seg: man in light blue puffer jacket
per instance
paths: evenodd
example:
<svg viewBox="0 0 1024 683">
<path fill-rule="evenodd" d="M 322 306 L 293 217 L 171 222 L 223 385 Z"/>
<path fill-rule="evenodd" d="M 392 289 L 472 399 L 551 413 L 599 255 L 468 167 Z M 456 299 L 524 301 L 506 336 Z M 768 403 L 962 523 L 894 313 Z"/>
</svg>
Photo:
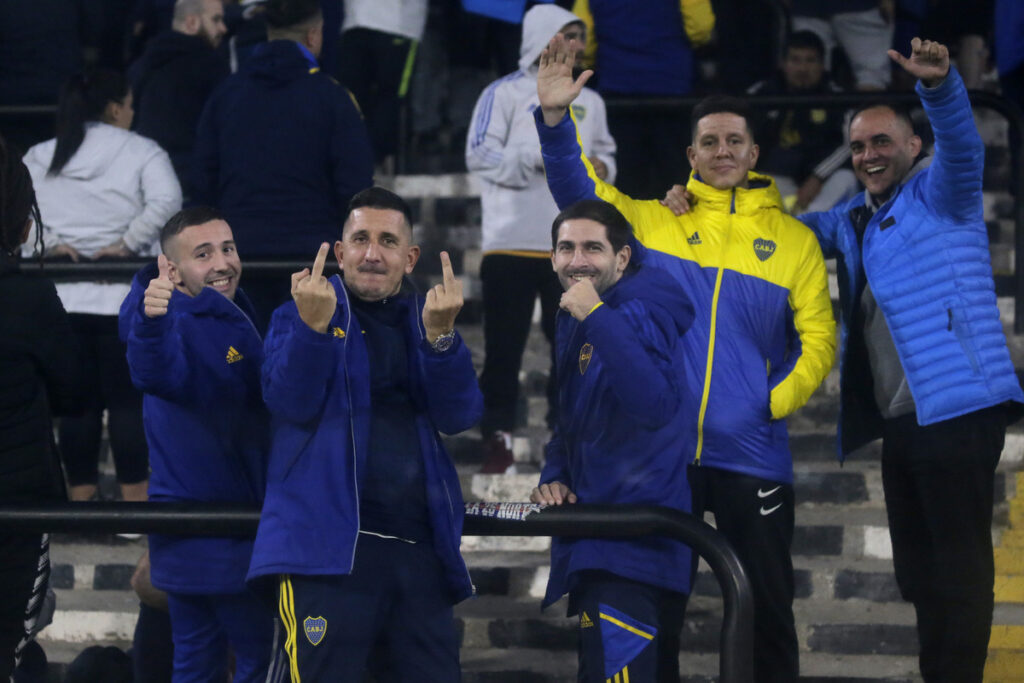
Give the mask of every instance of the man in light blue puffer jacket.
<svg viewBox="0 0 1024 683">
<path fill-rule="evenodd" d="M 925 680 L 982 681 L 992 617 L 994 573 L 991 534 L 994 471 L 1002 449 L 1006 425 L 1024 401 L 999 318 L 982 207 L 984 147 L 975 126 L 966 91 L 942 44 L 914 39 L 909 60 L 890 49 L 889 56 L 920 81 L 916 88 L 935 134 L 935 155 L 914 163 L 923 143 L 913 132 L 909 117 L 887 105 L 872 105 L 858 110 L 850 124 L 851 162 L 866 192 L 828 212 L 801 216 L 817 235 L 826 258 L 837 258 L 842 321 L 840 457 L 876 438 L 883 437 L 882 472 L 897 581 L 902 594 L 917 610 L 921 671 Z"/>
</svg>

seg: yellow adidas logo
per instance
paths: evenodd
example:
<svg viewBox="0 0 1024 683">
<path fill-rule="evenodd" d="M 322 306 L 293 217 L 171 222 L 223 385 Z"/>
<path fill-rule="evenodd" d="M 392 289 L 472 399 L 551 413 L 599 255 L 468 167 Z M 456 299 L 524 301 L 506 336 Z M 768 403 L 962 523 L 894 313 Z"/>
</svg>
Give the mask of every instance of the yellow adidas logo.
<svg viewBox="0 0 1024 683">
<path fill-rule="evenodd" d="M 243 355 L 239 352 L 232 346 L 229 346 L 226 356 L 226 360 L 228 364 L 234 363 L 243 359 Z"/>
<path fill-rule="evenodd" d="M 581 615 L 580 620 L 580 628 L 586 628 L 593 627 L 594 623 L 584 610 Z"/>
<path fill-rule="evenodd" d="M 333 336 L 339 338 L 343 338 L 346 336 L 344 330 L 337 326 L 332 328 L 332 332 Z"/>
</svg>

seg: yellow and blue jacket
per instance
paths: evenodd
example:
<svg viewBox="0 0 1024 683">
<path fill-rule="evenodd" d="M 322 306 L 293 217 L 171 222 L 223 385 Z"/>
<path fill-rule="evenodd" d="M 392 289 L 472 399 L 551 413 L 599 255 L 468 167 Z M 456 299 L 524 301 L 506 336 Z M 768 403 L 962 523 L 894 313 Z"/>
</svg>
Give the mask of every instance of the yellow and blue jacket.
<svg viewBox="0 0 1024 683">
<path fill-rule="evenodd" d="M 637 239 L 649 249 L 648 263 L 667 269 L 683 286 L 695 308 L 694 324 L 683 338 L 686 364 L 682 371 L 687 380 L 687 441 L 694 443 L 690 456 L 696 463 L 789 484 L 793 480 L 785 417 L 806 402 L 831 368 L 835 354 L 835 326 L 822 253 L 812 231 L 781 211 L 778 191 L 769 177 L 750 172 L 748 189 L 716 190 L 692 175 L 686 188 L 697 198 L 693 210 L 678 217 L 656 200 L 636 201 L 598 179 L 580 149 L 571 115 L 552 128 L 544 124 L 538 107 L 536 119 L 549 186 L 560 209 L 585 198 L 598 198 L 614 204 L 633 225 Z"/>
</svg>

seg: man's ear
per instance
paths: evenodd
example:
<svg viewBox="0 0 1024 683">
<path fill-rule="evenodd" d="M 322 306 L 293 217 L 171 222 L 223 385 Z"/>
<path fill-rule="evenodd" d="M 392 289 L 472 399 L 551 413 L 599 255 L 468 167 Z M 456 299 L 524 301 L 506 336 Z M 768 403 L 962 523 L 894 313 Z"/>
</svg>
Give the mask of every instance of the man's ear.
<svg viewBox="0 0 1024 683">
<path fill-rule="evenodd" d="M 407 262 L 404 270 L 405 274 L 411 274 L 420 256 L 420 246 L 414 245 L 409 248 L 407 256 Z"/>
<path fill-rule="evenodd" d="M 686 154 L 691 168 L 696 170 L 696 151 L 693 146 L 688 146 L 686 150 Z"/>
<path fill-rule="evenodd" d="M 750 167 L 752 171 L 756 166 L 757 161 L 759 157 L 759 147 L 756 143 L 752 145 L 751 150 L 750 161 L 751 159 Z"/>
<path fill-rule="evenodd" d="M 334 245 L 334 254 L 338 264 L 339 269 L 343 270 L 343 260 L 344 244 L 342 240 L 337 240 Z"/>
<path fill-rule="evenodd" d="M 199 15 L 192 14 L 185 16 L 184 27 L 184 33 L 187 35 L 197 35 L 201 27 L 201 19 Z"/>
<path fill-rule="evenodd" d="M 616 255 L 616 272 L 623 273 L 628 266 L 631 259 L 632 251 L 630 245 L 626 244 L 619 251 Z"/>
<path fill-rule="evenodd" d="M 912 160 L 917 158 L 921 151 L 923 144 L 922 139 L 917 135 L 912 135 L 909 139 L 908 143 L 910 147 L 911 155 Z"/>
</svg>

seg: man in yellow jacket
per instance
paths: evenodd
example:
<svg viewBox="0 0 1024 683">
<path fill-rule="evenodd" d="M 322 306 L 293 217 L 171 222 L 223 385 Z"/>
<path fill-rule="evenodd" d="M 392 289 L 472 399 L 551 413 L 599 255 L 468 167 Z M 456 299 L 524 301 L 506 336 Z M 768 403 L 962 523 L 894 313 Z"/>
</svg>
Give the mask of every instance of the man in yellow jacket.
<svg viewBox="0 0 1024 683">
<path fill-rule="evenodd" d="M 799 672 L 798 649 L 792 607 L 794 584 L 790 547 L 794 528 L 793 470 L 784 418 L 805 403 L 831 368 L 835 353 L 835 326 L 822 253 L 811 231 L 781 210 L 779 194 L 771 178 L 752 172 L 758 153 L 743 100 L 720 96 L 704 99 L 693 111 L 692 144 L 686 151 L 693 171 L 686 188 L 698 199 L 691 212 L 678 217 L 657 201 L 634 200 L 598 179 L 580 150 L 569 106 L 591 73 L 573 79 L 574 47 L 557 35 L 542 56 L 538 78 L 539 107 L 535 113 L 549 186 L 559 207 L 592 197 L 613 203 L 635 227 L 637 239 L 649 250 L 648 262 L 667 269 L 681 282 L 694 303 L 696 318 L 683 343 L 686 347 L 687 420 L 687 442 L 680 445 L 680 457 L 690 458 L 694 511 L 713 510 L 719 530 L 729 539 L 747 569 L 756 596 L 754 668 L 757 682 L 796 680 Z"/>
</svg>

